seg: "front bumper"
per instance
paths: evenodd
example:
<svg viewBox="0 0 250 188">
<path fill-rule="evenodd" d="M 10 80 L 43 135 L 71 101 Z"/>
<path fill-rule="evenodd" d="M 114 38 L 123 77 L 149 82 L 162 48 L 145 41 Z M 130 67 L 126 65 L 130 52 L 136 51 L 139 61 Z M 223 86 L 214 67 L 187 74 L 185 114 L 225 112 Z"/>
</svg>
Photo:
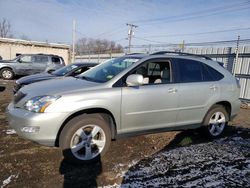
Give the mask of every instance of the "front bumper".
<svg viewBox="0 0 250 188">
<path fill-rule="evenodd" d="M 36 113 L 28 111 L 24 109 L 19 108 L 15 108 L 13 104 L 11 102 L 7 108 L 6 112 L 9 124 L 9 126 L 13 128 L 17 133 L 20 136 L 38 143 L 43 145 L 50 146 L 55 146 L 55 143 L 58 132 L 65 119 L 66 115 L 65 113 Z M 27 129 L 32 129 L 37 131 L 34 132 L 27 132 Z"/>
</svg>

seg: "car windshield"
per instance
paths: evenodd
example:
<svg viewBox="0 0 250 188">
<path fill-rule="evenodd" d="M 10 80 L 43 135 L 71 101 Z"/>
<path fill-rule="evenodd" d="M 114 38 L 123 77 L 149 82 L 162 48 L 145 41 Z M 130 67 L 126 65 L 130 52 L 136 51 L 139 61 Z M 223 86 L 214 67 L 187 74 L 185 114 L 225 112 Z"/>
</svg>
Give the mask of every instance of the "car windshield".
<svg viewBox="0 0 250 188">
<path fill-rule="evenodd" d="M 80 66 L 76 64 L 71 64 L 66 66 L 65 66 L 51 73 L 52 74 L 58 76 L 63 76 L 68 73 L 72 70 L 77 68 Z"/>
<path fill-rule="evenodd" d="M 103 83 L 108 81 L 127 68 L 139 60 L 141 59 L 137 57 L 121 57 L 119 58 L 112 59 L 95 67 L 84 73 L 80 75 L 79 74 L 79 78 L 85 79 L 90 81 Z"/>
</svg>

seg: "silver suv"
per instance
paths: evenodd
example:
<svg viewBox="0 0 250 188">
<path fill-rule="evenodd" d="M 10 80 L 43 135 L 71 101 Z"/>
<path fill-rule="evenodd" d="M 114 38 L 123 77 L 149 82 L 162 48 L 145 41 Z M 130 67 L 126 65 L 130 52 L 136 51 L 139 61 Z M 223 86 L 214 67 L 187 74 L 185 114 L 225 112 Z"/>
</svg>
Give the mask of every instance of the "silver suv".
<svg viewBox="0 0 250 188">
<path fill-rule="evenodd" d="M 26 138 L 47 146 L 58 146 L 62 149 L 66 159 L 77 163 L 92 162 L 107 151 L 111 141 L 120 137 L 176 130 L 193 129 L 201 127 L 207 135 L 213 138 L 221 136 L 229 120 L 239 112 L 240 103 L 239 98 L 239 85 L 236 79 L 226 70 L 216 62 L 206 57 L 189 54 L 176 54 L 165 52 L 161 52 L 149 55 L 142 54 L 126 55 L 99 65 L 82 74 L 77 78 L 69 77 L 36 83 L 23 87 L 15 96 L 13 102 L 9 104 L 7 111 L 10 126 L 14 128 L 19 135 Z"/>
<path fill-rule="evenodd" d="M 12 60 L 1 60 L 0 63 L 0 76 L 4 79 L 9 80 L 13 79 L 14 76 L 19 75 L 27 75 L 39 73 L 46 71 L 46 72 L 50 72 L 62 67 L 66 65 L 65 64 L 64 61 L 62 57 L 56 55 L 38 54 L 23 54 L 18 56 L 14 59 Z"/>
</svg>

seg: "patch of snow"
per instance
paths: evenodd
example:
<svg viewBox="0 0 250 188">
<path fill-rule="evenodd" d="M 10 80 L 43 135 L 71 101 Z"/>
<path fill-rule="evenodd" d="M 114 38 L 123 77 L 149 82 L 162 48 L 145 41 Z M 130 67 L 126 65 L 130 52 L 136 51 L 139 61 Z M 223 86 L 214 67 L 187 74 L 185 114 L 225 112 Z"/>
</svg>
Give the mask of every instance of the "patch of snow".
<svg viewBox="0 0 250 188">
<path fill-rule="evenodd" d="M 11 175 L 6 179 L 3 181 L 3 185 L 0 187 L 2 188 L 8 185 L 13 179 L 17 179 L 19 175 L 18 174 L 16 175 Z"/>
<path fill-rule="evenodd" d="M 123 176 L 123 181 L 120 187 L 196 187 L 226 187 L 230 186 L 237 187 L 246 187 L 250 186 L 250 180 L 249 176 L 250 172 L 250 159 L 249 155 L 250 151 L 250 139 L 244 139 L 239 136 L 232 136 L 206 143 L 177 148 L 169 150 L 164 150 L 152 156 L 135 163 L 135 164 L 131 166 L 129 170 L 124 174 L 124 169 L 120 172 L 119 176 Z M 115 185 L 114 187 L 119 187 Z"/>
<path fill-rule="evenodd" d="M 232 140 L 236 141 L 243 140 L 243 138 L 241 137 L 233 137 Z"/>
<path fill-rule="evenodd" d="M 132 160 L 132 161 L 131 163 L 125 164 L 120 163 L 118 164 L 113 167 L 113 171 L 115 171 L 117 173 L 115 177 L 115 178 L 124 177 L 124 176 L 129 168 L 137 164 L 138 160 Z"/>
<path fill-rule="evenodd" d="M 115 183 L 116 184 L 104 186 L 99 187 L 97 188 L 101 188 L 101 187 L 104 188 L 119 188 L 121 186 L 119 185 Z"/>
<path fill-rule="evenodd" d="M 5 131 L 7 132 L 6 133 L 7 135 L 16 134 L 16 131 L 13 129 L 9 129 Z"/>
</svg>

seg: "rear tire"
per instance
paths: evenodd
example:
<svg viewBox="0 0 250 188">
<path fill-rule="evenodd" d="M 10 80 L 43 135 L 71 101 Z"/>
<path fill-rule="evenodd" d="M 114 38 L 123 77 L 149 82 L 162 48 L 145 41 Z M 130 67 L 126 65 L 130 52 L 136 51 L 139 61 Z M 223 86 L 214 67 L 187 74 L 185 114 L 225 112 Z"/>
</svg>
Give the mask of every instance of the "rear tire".
<svg viewBox="0 0 250 188">
<path fill-rule="evenodd" d="M 3 68 L 2 70 L 1 68 L 0 75 L 1 77 L 6 80 L 12 80 L 14 77 L 14 73 L 12 69 L 8 68 Z"/>
<path fill-rule="evenodd" d="M 223 106 L 219 105 L 214 105 L 208 112 L 206 115 L 204 119 L 202 128 L 206 135 L 210 138 L 217 138 L 222 136 L 225 131 L 226 128 L 229 120 L 229 115 L 225 108 Z"/>
<path fill-rule="evenodd" d="M 102 157 L 108 149 L 111 141 L 111 132 L 108 124 L 100 115 L 96 114 L 87 114 L 81 115 L 76 117 L 72 119 L 66 124 L 61 133 L 59 139 L 59 145 L 61 149 L 62 147 L 64 157 L 66 161 L 73 163 L 80 164 L 90 163 L 95 162 L 100 159 L 101 155 Z"/>
</svg>

